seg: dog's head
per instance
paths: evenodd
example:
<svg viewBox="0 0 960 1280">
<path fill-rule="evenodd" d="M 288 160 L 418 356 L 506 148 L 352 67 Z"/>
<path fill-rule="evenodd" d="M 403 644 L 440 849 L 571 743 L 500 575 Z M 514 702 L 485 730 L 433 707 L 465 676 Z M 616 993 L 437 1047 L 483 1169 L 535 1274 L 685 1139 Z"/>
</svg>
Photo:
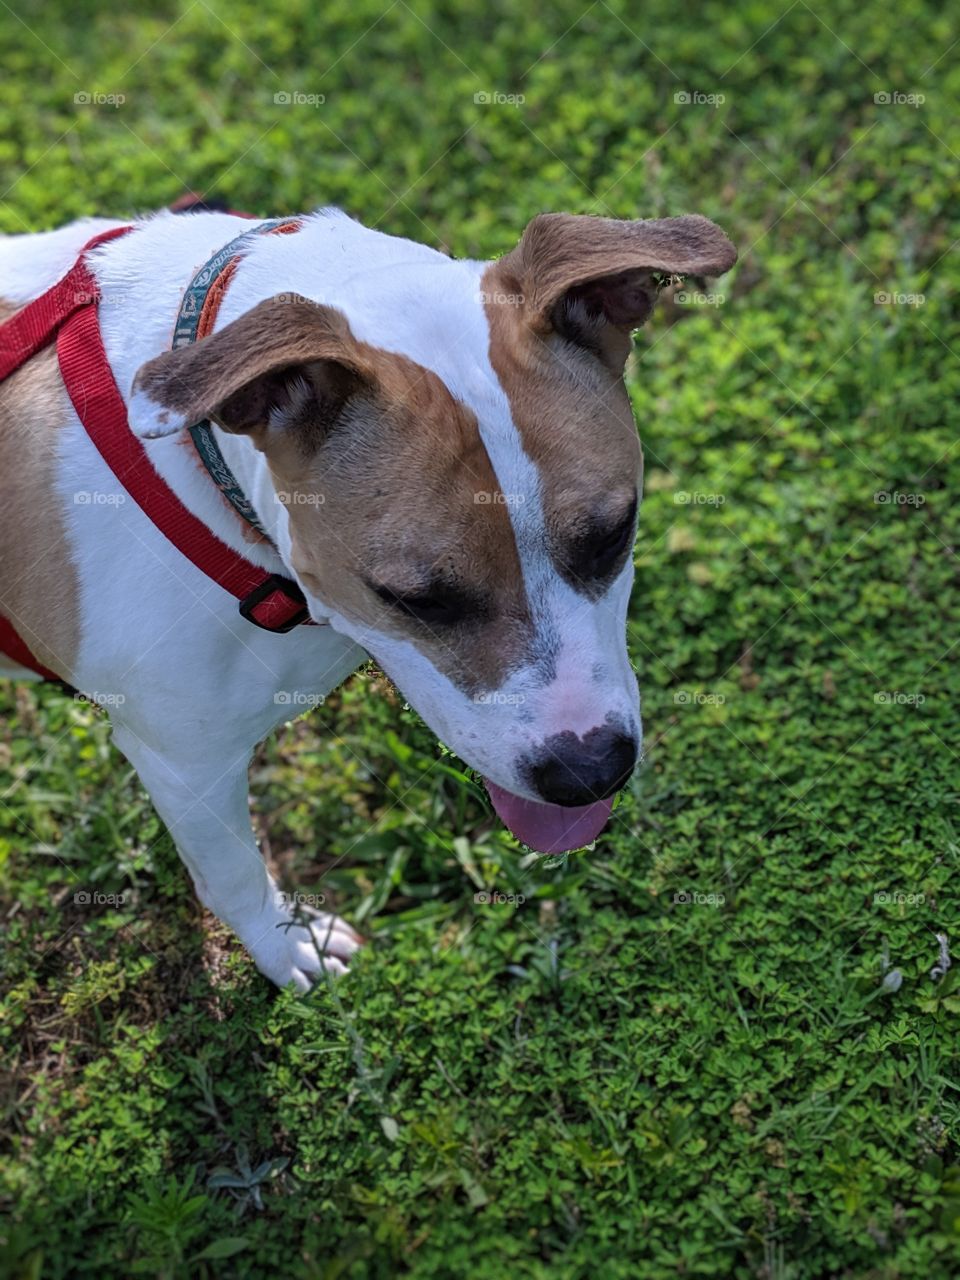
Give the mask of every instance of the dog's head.
<svg viewBox="0 0 960 1280">
<path fill-rule="evenodd" d="M 338 295 L 308 266 L 310 222 L 284 246 L 302 239 L 299 293 L 268 297 L 192 347 L 164 354 L 141 367 L 134 384 L 130 422 L 141 435 L 167 434 L 209 417 L 226 432 L 245 434 L 265 456 L 283 513 L 281 546 L 315 612 L 371 652 L 439 736 L 484 776 L 500 816 L 526 842 L 547 852 L 576 847 L 595 838 L 636 761 L 641 741 L 638 689 L 626 650 L 625 629 L 642 459 L 623 376 L 632 331 L 649 318 L 662 274 L 719 274 L 734 264 L 735 250 L 717 226 L 697 216 L 633 222 L 550 213 L 533 219 L 516 248 L 495 263 L 457 262 L 396 240 L 395 262 L 360 270 Z"/>
</svg>

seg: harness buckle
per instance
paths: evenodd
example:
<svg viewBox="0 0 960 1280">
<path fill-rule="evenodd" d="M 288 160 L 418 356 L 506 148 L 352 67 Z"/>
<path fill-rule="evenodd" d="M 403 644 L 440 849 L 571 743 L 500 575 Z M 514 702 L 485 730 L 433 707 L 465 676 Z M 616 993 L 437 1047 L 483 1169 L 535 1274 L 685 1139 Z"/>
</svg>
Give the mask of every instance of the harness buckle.
<svg viewBox="0 0 960 1280">
<path fill-rule="evenodd" d="M 267 577 L 239 602 L 239 613 L 246 619 L 262 629 L 277 633 L 286 633 L 301 624 L 309 621 L 309 612 L 303 592 L 295 582 L 278 574 L 274 574 Z M 276 593 L 285 598 L 268 606 L 268 611 L 282 616 L 277 620 L 268 617 L 257 617 L 256 609 Z M 293 609 L 294 604 L 300 607 Z"/>
</svg>

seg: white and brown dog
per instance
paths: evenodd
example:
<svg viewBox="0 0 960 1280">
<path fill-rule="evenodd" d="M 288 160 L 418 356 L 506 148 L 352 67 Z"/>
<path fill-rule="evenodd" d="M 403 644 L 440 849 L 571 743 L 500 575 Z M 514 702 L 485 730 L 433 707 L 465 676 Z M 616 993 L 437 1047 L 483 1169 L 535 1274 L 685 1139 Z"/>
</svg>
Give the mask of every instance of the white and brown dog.
<svg viewBox="0 0 960 1280">
<path fill-rule="evenodd" d="M 624 641 L 642 457 L 622 376 L 634 329 L 648 319 L 662 274 L 717 275 L 732 266 L 736 252 L 717 226 L 698 216 L 631 222 L 554 213 L 534 218 L 513 250 L 496 262 L 455 261 L 427 247 L 368 229 L 336 210 L 327 209 L 278 226 L 217 212 L 153 215 L 110 237 L 123 223 L 87 220 L 50 233 L 0 238 L 0 365 L 6 337 L 8 375 L 0 385 L 0 613 L 39 666 L 109 707 L 115 743 L 134 765 L 171 833 L 203 901 L 235 931 L 269 979 L 306 989 L 322 965 L 339 973 L 358 941 L 338 918 L 318 918 L 312 939 L 296 926 L 258 851 L 248 817 L 247 765 L 253 748 L 298 705 L 328 693 L 371 653 L 442 740 L 485 777 L 496 810 L 522 840 L 545 852 L 580 847 L 597 836 L 635 763 L 641 739 L 638 690 Z M 297 583 L 313 624 L 268 630 L 188 545 L 198 530 L 256 578 Z M 15 322 L 38 297 L 54 297 L 94 235 L 83 264 L 97 296 L 86 328 L 69 337 L 65 317 L 91 299 L 70 299 L 26 356 Z M 126 413 L 119 428 L 150 463 L 128 479 L 84 417 L 111 373 Z M 189 326 L 214 289 L 219 305 L 205 335 Z M 7 643 L 2 674 L 28 674 Z M 91 364 L 96 321 L 106 365 Z M 183 516 L 174 537 L 163 504 Z M 215 456 L 200 456 L 198 423 Z"/>
</svg>

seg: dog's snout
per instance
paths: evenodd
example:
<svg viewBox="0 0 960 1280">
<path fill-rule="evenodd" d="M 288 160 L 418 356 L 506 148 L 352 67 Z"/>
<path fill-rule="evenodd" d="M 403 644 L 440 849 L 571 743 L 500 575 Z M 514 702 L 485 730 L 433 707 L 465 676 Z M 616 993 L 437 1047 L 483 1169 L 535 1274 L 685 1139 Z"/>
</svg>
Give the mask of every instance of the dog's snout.
<svg viewBox="0 0 960 1280">
<path fill-rule="evenodd" d="M 569 807 L 586 805 L 607 798 L 622 788 L 631 775 L 637 759 L 638 744 L 635 738 L 615 727 L 607 725 L 590 730 L 582 738 L 569 731 L 551 735 L 528 762 L 526 772 L 530 785 L 544 801 Z"/>
</svg>

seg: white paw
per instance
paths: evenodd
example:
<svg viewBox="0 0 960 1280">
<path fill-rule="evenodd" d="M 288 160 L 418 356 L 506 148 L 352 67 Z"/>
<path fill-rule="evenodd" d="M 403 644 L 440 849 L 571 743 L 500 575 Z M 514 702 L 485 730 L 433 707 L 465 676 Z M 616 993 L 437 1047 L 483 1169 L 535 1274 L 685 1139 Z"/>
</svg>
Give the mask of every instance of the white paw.
<svg viewBox="0 0 960 1280">
<path fill-rule="evenodd" d="M 281 988 L 293 982 L 300 991 L 308 991 L 323 970 L 337 976 L 346 973 L 350 957 L 363 941 L 347 922 L 336 916 L 310 912 L 310 919 L 298 924 L 284 907 L 271 907 L 237 930 L 238 936 L 252 956 L 260 972 Z"/>
</svg>

